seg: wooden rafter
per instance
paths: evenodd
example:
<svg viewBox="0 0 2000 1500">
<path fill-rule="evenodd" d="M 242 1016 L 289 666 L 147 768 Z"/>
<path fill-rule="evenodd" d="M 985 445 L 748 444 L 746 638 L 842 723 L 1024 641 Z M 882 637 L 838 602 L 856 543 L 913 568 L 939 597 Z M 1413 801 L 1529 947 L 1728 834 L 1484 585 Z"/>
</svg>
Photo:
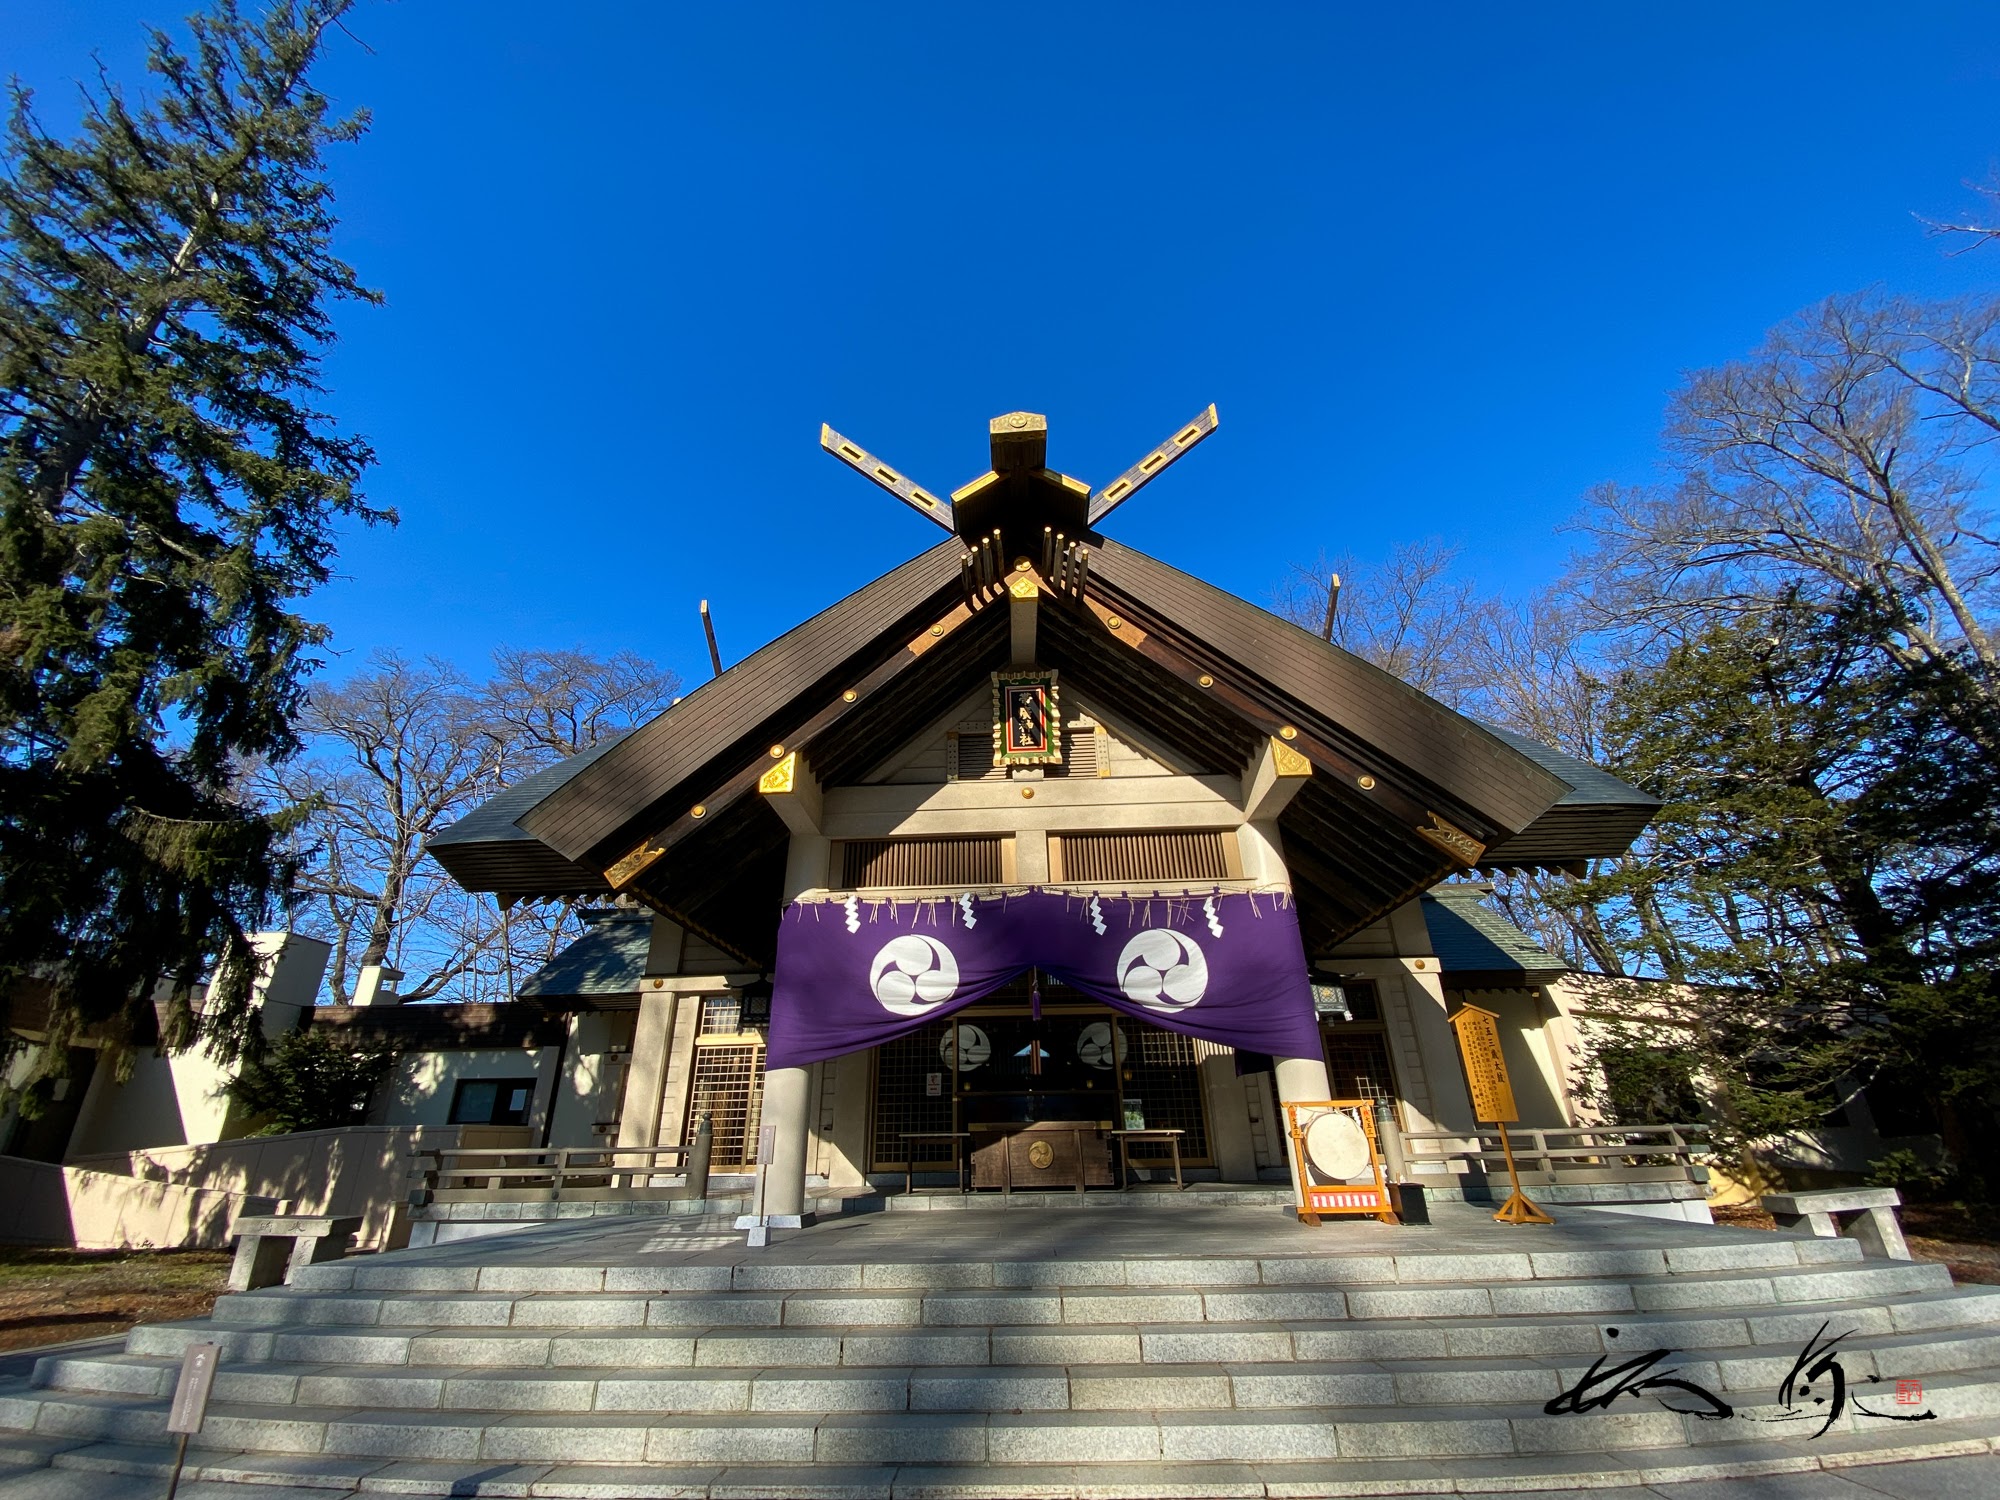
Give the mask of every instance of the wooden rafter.
<svg viewBox="0 0 2000 1500">
<path fill-rule="evenodd" d="M 617 890 L 629 886 L 689 833 L 755 792 L 773 761 L 762 755 L 724 781 L 657 832 L 605 867 L 606 880 Z M 970 603 L 959 603 L 920 631 L 908 644 L 791 732 L 791 744 L 802 744 L 841 719 L 907 670 L 939 643 L 975 616 Z"/>
</svg>

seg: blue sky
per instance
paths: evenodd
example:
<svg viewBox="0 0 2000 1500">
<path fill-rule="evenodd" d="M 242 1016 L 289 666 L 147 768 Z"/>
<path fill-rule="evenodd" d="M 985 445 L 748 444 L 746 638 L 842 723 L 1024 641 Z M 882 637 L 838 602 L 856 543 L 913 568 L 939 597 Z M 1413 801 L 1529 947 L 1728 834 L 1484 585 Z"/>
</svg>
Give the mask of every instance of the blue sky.
<svg viewBox="0 0 2000 1500">
<path fill-rule="evenodd" d="M 1262 603 L 1294 562 L 1441 535 L 1488 588 L 1532 588 L 1560 570 L 1563 522 L 1594 482 L 1648 477 L 1663 403 L 1682 371 L 1743 353 L 1769 325 L 1824 295 L 1875 286 L 1941 297 L 2000 285 L 2000 252 L 1950 257 L 1914 216 L 1963 217 L 2000 154 L 2000 30 L 1991 4 L 1434 6 L 513 4 L 363 3 L 321 76 L 341 101 L 373 110 L 373 132 L 332 157 L 346 253 L 389 302 L 345 309 L 328 367 L 335 410 L 379 449 L 370 496 L 401 511 L 401 528 L 352 535 L 314 612 L 334 627 L 338 674 L 381 646 L 478 664 L 498 644 L 640 650 L 699 680 L 707 674 L 695 604 L 708 596 L 730 662 L 942 535 L 818 450 L 823 419 L 936 490 L 984 470 L 986 420 L 1016 407 L 1049 414 L 1051 466 L 1101 484 L 1212 400 L 1221 431 L 1113 519 L 1110 533 Z M 94 49 L 120 78 L 138 80 L 142 21 L 176 22 L 176 0 L 0 1 L 0 68 L 33 86 L 59 121 Z"/>
</svg>

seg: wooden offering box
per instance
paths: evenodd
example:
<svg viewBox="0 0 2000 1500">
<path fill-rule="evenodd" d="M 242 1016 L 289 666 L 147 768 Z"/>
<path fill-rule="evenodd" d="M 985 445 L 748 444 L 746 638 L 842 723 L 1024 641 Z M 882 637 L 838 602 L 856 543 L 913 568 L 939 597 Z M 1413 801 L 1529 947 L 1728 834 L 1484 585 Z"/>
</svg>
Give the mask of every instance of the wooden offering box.
<svg viewBox="0 0 2000 1500">
<path fill-rule="evenodd" d="M 1110 1186 L 1113 1182 L 1110 1145 L 1100 1121 L 972 1124 L 972 1187 L 1029 1190 L 1077 1189 L 1089 1186 Z"/>
</svg>

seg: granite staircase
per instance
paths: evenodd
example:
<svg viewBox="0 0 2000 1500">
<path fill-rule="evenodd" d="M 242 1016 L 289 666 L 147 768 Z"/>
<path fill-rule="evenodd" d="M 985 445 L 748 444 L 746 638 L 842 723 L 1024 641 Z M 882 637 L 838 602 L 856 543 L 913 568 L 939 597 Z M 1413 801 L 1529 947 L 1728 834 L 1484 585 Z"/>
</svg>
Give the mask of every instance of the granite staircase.
<svg viewBox="0 0 2000 1500">
<path fill-rule="evenodd" d="M 692 1254 L 658 1263 L 567 1264 L 409 1252 L 308 1268 L 297 1286 L 223 1297 L 210 1320 L 139 1327 L 118 1355 L 45 1357 L 31 1387 L 0 1395 L 0 1459 L 135 1475 L 164 1471 L 166 1405 L 185 1344 L 212 1339 L 225 1350 L 208 1421 L 190 1453 L 191 1475 L 320 1491 L 577 1496 L 1291 1496 L 1450 1493 L 1651 1483 L 1989 1452 L 2000 1429 L 2000 1288 L 1955 1289 L 1941 1266 L 1863 1259 L 1853 1242 L 1632 1222 L 1631 1230 L 1586 1239 L 1529 1230 L 1373 1233 L 1357 1252 L 1293 1252 L 920 1259 Z M 1546 1409 L 1587 1374 L 1670 1349 L 1645 1371 L 1698 1386 L 1641 1388 L 1559 1415 Z M 1832 1415 L 1832 1371 L 1795 1369 L 1803 1351 L 1836 1337 L 1845 1409 Z"/>
</svg>

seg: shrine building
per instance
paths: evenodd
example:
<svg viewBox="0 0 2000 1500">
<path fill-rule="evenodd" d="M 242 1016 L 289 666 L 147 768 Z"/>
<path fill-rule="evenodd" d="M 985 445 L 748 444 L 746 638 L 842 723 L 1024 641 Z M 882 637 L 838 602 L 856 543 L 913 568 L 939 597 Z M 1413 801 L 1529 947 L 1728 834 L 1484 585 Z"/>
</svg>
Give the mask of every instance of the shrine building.
<svg viewBox="0 0 2000 1500">
<path fill-rule="evenodd" d="M 781 1224 L 806 1213 L 810 1189 L 968 1180 L 972 1188 L 1110 1184 L 1117 1131 L 1136 1168 L 1226 1183 L 1287 1180 L 1283 1100 L 1376 1100 L 1407 1133 L 1476 1128 L 1447 1016 L 1465 998 L 1496 1014 L 1523 1128 L 1577 1126 L 1576 1036 L 1554 960 L 1480 902 L 1479 872 L 1575 866 L 1625 851 L 1658 804 L 1589 763 L 1467 718 L 1336 645 L 1111 538 L 1111 513 L 1216 428 L 1213 407 L 1101 489 L 1047 468 L 1046 420 L 1014 412 L 990 423 L 990 469 L 945 499 L 827 429 L 825 449 L 950 535 L 716 676 L 640 729 L 517 783 L 433 841 L 428 851 L 466 888 L 510 900 L 583 896 L 601 908 L 593 930 L 522 992 L 570 1008 L 577 1054 L 600 1060 L 565 1121 L 552 1087 L 542 1144 L 678 1145 L 709 1115 L 717 1171 L 744 1165 L 769 1143 L 768 1212 Z"/>
</svg>

